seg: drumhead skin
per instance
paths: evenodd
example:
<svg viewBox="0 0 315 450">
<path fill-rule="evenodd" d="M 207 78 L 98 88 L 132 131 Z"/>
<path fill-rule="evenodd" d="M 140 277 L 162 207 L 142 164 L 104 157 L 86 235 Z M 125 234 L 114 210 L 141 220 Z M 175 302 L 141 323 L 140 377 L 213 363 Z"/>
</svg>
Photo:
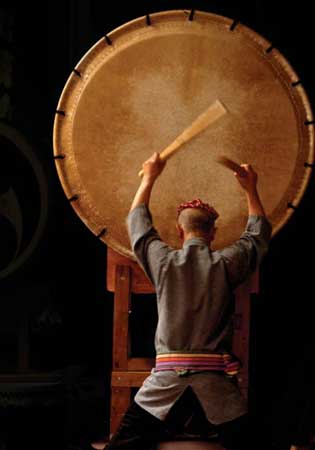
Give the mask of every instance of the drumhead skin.
<svg viewBox="0 0 315 450">
<path fill-rule="evenodd" d="M 200 11 L 191 12 L 179 10 L 157 13 L 131 21 L 114 30 L 96 43 L 80 61 L 66 83 L 59 102 L 54 127 L 54 152 L 59 177 L 66 195 L 76 212 L 91 231 L 115 250 L 128 257 L 134 258 L 129 242 L 125 220 L 140 180 L 138 174 L 143 162 L 155 152 L 161 152 L 206 109 L 218 99 L 228 112 L 187 143 L 167 162 L 167 166 L 154 187 L 150 205 L 155 225 L 163 239 L 174 248 L 181 247 L 175 227 L 177 204 L 199 197 L 214 206 L 220 214 L 214 250 L 230 244 L 240 236 L 248 219 L 245 195 L 231 171 L 217 163 L 216 159 L 223 155 L 239 163 L 251 163 L 259 175 L 258 188 L 275 235 L 285 224 L 299 203 L 308 183 L 314 158 L 314 131 L 313 116 L 307 96 L 297 75 L 283 56 L 269 42 L 247 27 L 228 18 Z"/>
</svg>

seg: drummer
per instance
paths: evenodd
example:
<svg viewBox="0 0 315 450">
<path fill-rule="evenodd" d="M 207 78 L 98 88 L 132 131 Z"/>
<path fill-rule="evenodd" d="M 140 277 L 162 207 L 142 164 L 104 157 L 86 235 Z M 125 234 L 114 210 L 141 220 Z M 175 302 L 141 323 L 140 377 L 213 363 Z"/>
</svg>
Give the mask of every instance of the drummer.
<svg viewBox="0 0 315 450">
<path fill-rule="evenodd" d="M 231 351 L 232 343 L 233 290 L 257 268 L 267 250 L 271 234 L 271 229 L 257 190 L 257 175 L 251 166 L 244 163 L 245 175 L 234 174 L 244 191 L 247 200 L 249 217 L 246 228 L 240 239 L 230 246 L 218 251 L 212 251 L 211 246 L 216 230 L 215 224 L 218 214 L 214 208 L 198 199 L 179 205 L 177 212 L 177 228 L 183 247 L 176 251 L 162 241 L 152 224 L 149 203 L 152 189 L 165 164 L 156 153 L 142 165 L 144 174 L 131 206 L 127 221 L 131 244 L 137 259 L 156 288 L 158 312 L 158 322 L 155 339 L 156 355 L 156 365 L 139 390 L 107 448 L 134 449 L 150 449 L 154 443 L 170 438 L 166 425 L 169 413 L 186 389 L 191 389 L 197 397 L 208 420 L 215 430 L 222 445 L 229 450 L 258 449 L 261 436 L 256 437 L 256 442 L 251 442 L 249 434 L 247 407 L 235 380 L 240 363 Z"/>
</svg>

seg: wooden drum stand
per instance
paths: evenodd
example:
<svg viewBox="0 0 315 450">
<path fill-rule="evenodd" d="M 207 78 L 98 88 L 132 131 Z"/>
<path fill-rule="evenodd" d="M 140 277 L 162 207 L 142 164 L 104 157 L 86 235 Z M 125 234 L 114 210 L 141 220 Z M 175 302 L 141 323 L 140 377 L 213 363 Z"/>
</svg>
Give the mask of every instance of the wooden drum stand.
<svg viewBox="0 0 315 450">
<path fill-rule="evenodd" d="M 129 331 L 129 315 L 131 311 L 130 294 L 147 294 L 155 292 L 153 286 L 137 263 L 117 253 L 108 246 L 107 261 L 107 288 L 110 292 L 114 292 L 113 345 L 113 363 L 111 377 L 110 427 L 110 434 L 114 433 L 130 403 L 132 395 L 132 388 L 139 388 L 154 366 L 155 362 L 154 358 L 135 358 L 129 357 L 130 340 Z M 248 387 L 249 339 L 250 313 L 250 295 L 258 292 L 258 271 L 250 280 L 239 287 L 235 293 L 236 300 L 234 322 L 233 352 L 243 361 L 243 366 L 238 376 L 239 385 L 243 395 L 247 398 Z"/>
</svg>

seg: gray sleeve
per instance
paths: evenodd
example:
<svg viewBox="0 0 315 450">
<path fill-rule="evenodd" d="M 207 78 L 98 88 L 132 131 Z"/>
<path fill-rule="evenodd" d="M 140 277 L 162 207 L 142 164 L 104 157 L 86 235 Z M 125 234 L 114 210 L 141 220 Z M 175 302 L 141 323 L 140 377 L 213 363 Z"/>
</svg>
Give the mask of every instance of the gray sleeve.
<svg viewBox="0 0 315 450">
<path fill-rule="evenodd" d="M 132 249 L 138 262 L 156 288 L 159 286 L 161 278 L 162 269 L 167 259 L 167 255 L 171 250 L 161 239 L 158 233 L 153 226 L 150 212 L 146 205 L 142 204 L 131 211 L 127 218 L 127 228 Z"/>
<path fill-rule="evenodd" d="M 254 272 L 260 263 L 267 251 L 271 236 L 271 226 L 268 220 L 262 216 L 249 216 L 246 228 L 244 232 L 238 240 L 230 246 L 225 248 L 219 252 L 224 260 L 227 271 L 228 278 L 232 286 L 235 287 L 247 279 L 250 273 Z"/>
</svg>

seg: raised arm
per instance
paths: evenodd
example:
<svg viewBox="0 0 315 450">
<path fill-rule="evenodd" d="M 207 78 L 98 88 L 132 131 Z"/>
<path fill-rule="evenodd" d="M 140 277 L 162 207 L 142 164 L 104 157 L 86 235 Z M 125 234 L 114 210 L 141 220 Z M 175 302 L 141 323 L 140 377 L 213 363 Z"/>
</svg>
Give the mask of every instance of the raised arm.
<svg viewBox="0 0 315 450">
<path fill-rule="evenodd" d="M 132 249 L 138 261 L 153 284 L 157 286 L 159 283 L 163 262 L 167 257 L 169 250 L 168 246 L 161 240 L 159 235 L 153 226 L 151 215 L 149 209 L 149 203 L 152 189 L 156 180 L 163 170 L 165 163 L 160 160 L 158 153 L 154 153 L 148 160 L 143 163 L 142 167 L 144 173 L 138 189 L 133 199 L 127 220 L 127 224 L 128 232 Z"/>
<path fill-rule="evenodd" d="M 248 209 L 248 220 L 246 228 L 239 240 L 230 246 L 220 251 L 221 255 L 225 261 L 228 275 L 231 284 L 235 287 L 246 279 L 250 273 L 256 269 L 267 251 L 271 235 L 271 226 L 266 217 L 265 211 L 260 198 L 257 188 L 257 175 L 253 168 L 247 164 L 241 164 L 245 171 L 245 175 L 241 176 L 236 173 L 234 174 L 244 191 L 247 199 Z"/>
<path fill-rule="evenodd" d="M 158 153 L 154 153 L 148 160 L 144 162 L 142 166 L 143 171 L 143 175 L 138 189 L 131 205 L 130 211 L 131 211 L 141 204 L 149 205 L 150 198 L 152 189 L 156 180 L 161 173 L 165 165 L 165 162 L 161 161 Z"/>
</svg>

